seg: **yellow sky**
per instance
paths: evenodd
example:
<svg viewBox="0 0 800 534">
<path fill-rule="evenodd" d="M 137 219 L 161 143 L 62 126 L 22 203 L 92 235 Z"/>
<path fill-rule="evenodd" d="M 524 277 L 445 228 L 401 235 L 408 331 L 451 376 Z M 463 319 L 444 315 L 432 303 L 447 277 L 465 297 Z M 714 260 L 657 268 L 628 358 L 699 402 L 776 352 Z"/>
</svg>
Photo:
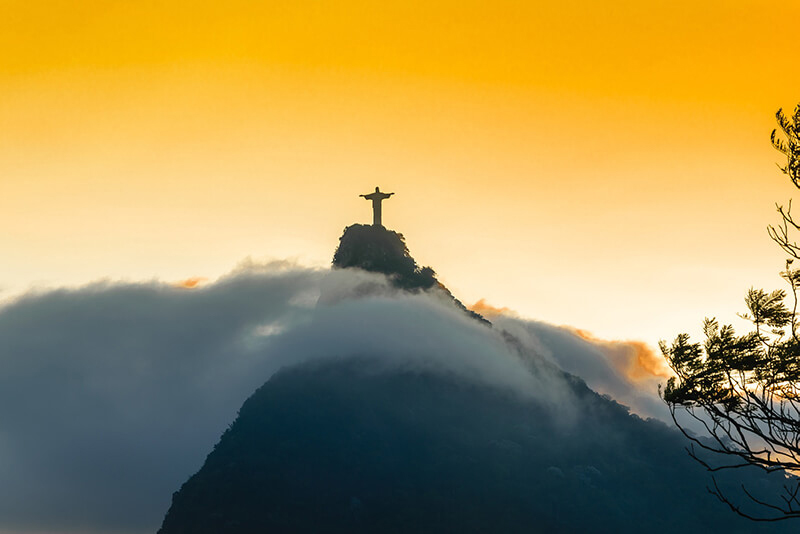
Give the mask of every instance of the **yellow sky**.
<svg viewBox="0 0 800 534">
<path fill-rule="evenodd" d="M 9 294 L 34 285 L 77 284 L 103 277 L 176 280 L 220 275 L 243 258 L 297 257 L 309 264 L 327 264 L 345 224 L 370 221 L 369 205 L 357 196 L 378 186 L 398 194 L 385 204 L 384 224 L 404 233 L 417 260 L 432 267 L 465 303 L 483 298 L 535 318 L 572 325 L 605 336 L 656 340 L 686 329 L 696 331 L 704 314 L 732 320 L 749 285 L 778 286 L 782 257 L 763 230 L 775 220 L 774 205 L 795 193 L 774 165 L 780 158 L 767 142 L 775 110 L 800 102 L 800 73 L 794 66 L 792 24 L 800 18 L 800 4 L 733 1 L 521 2 L 183 2 L 0 2 L 0 248 L 3 267 L 0 285 Z"/>
</svg>

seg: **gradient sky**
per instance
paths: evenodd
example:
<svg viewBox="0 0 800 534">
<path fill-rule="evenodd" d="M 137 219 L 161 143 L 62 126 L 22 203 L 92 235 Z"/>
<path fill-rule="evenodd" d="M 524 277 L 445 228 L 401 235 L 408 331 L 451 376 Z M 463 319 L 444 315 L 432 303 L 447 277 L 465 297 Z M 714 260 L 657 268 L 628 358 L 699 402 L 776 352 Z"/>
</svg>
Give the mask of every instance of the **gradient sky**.
<svg viewBox="0 0 800 534">
<path fill-rule="evenodd" d="M 794 23 L 800 18 L 800 4 L 727 1 L 412 2 L 246 2 L 0 1 L 0 237 L 2 298 L 33 287 L 83 284 L 96 279 L 214 279 L 244 259 L 293 258 L 310 265 L 327 265 L 345 225 L 371 221 L 369 204 L 357 196 L 378 186 L 396 193 L 384 206 L 384 224 L 404 234 L 416 260 L 435 268 L 446 285 L 467 304 L 482 298 L 532 318 L 578 327 L 603 337 L 642 339 L 651 344 L 685 330 L 696 332 L 705 314 L 733 322 L 749 286 L 779 287 L 783 256 L 766 235 L 765 226 L 776 221 L 775 202 L 785 203 L 795 191 L 775 165 L 781 157 L 768 143 L 776 109 L 800 102 Z"/>
</svg>

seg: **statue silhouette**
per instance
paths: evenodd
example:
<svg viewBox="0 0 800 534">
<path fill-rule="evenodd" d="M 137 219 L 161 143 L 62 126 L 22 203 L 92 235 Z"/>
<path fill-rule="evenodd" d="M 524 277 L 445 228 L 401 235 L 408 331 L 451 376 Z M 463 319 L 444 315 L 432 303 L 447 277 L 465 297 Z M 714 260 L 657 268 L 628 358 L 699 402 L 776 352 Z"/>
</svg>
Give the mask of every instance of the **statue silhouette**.
<svg viewBox="0 0 800 534">
<path fill-rule="evenodd" d="M 382 215 L 381 202 L 394 194 L 395 193 L 385 193 L 380 191 L 379 187 L 375 187 L 375 192 L 367 195 L 363 194 L 359 196 L 372 201 L 373 211 L 373 226 L 382 226 L 381 215 Z"/>
</svg>

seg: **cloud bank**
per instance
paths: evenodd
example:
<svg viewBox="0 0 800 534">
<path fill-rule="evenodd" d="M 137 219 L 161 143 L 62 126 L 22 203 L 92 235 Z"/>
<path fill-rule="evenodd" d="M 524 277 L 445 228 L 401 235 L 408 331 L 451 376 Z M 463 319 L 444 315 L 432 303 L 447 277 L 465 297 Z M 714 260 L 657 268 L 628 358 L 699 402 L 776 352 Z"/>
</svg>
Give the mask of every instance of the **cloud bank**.
<svg viewBox="0 0 800 534">
<path fill-rule="evenodd" d="M 377 368 L 432 371 L 498 387 L 554 404 L 568 420 L 569 394 L 558 375 L 505 342 L 501 333 L 469 318 L 440 296 L 398 294 L 382 277 L 359 272 L 304 269 L 287 263 L 247 264 L 221 280 L 190 289 L 167 284 L 95 284 L 83 288 L 26 295 L 0 310 L 0 532 L 152 532 L 157 528 L 175 490 L 199 467 L 244 400 L 280 367 L 316 359 L 359 356 L 375 361 Z M 600 347 L 561 328 L 499 316 L 497 325 L 521 337 L 523 351 L 536 351 L 566 370 L 600 384 L 649 406 L 638 394 L 641 385 L 610 364 Z"/>
<path fill-rule="evenodd" d="M 504 313 L 491 318 L 497 328 L 506 330 L 525 342 L 534 352 L 550 361 L 566 372 L 579 376 L 596 392 L 612 397 L 616 401 L 629 407 L 635 413 L 643 417 L 651 417 L 671 422 L 668 409 L 658 396 L 658 387 L 670 375 L 661 358 L 644 343 L 639 341 L 616 341 L 599 339 L 584 331 L 569 327 L 557 326 L 538 321 L 527 320 Z"/>
</svg>

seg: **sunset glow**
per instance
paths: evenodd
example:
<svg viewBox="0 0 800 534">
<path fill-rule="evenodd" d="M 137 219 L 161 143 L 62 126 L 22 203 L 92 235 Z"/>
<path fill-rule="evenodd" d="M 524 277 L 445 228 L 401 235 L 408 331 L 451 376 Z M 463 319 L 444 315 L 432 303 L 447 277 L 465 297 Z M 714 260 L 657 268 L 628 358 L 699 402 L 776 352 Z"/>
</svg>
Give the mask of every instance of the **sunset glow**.
<svg viewBox="0 0 800 534">
<path fill-rule="evenodd" d="M 786 203 L 794 191 L 775 165 L 781 158 L 768 144 L 776 109 L 797 104 L 800 74 L 792 65 L 795 37 L 786 25 L 800 15 L 797 4 L 744 1 L 686 2 L 419 2 L 233 2 L 5 2 L 0 30 L 0 123 L 0 247 L 5 261 L 0 295 L 14 295 L 33 287 L 84 284 L 100 278 L 175 280 L 223 275 L 244 259 L 292 258 L 306 265 L 327 265 L 345 224 L 370 221 L 369 207 L 358 195 L 377 186 L 397 193 L 384 208 L 385 226 L 403 233 L 417 261 L 435 267 L 441 280 L 465 303 L 482 299 L 530 318 L 587 329 L 602 337 L 655 341 L 698 326 L 704 314 L 734 320 L 748 286 L 778 287 L 783 257 L 766 235 L 765 226 L 775 221 L 774 203 Z"/>
</svg>

